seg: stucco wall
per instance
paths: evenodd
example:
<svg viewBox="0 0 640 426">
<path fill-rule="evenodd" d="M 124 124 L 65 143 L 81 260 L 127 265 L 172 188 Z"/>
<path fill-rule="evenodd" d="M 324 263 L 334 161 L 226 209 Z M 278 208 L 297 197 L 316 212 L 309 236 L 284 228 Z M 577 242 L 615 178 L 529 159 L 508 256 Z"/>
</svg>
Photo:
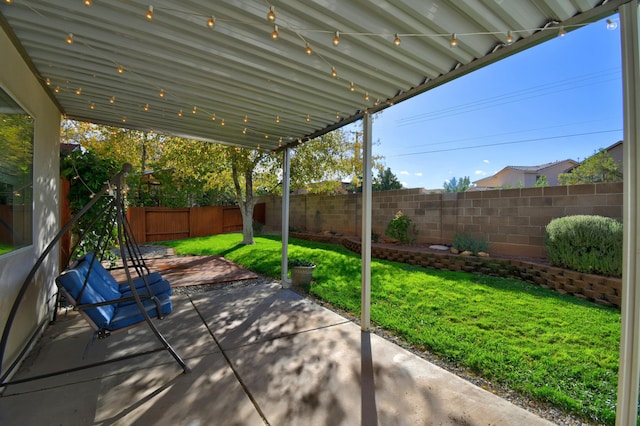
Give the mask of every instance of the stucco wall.
<svg viewBox="0 0 640 426">
<path fill-rule="evenodd" d="M 383 236 L 388 223 L 398 210 L 402 210 L 418 228 L 418 243 L 437 243 L 450 244 L 455 235 L 466 232 L 486 240 L 492 253 L 506 255 L 544 257 L 544 229 L 552 218 L 580 214 L 593 214 L 622 219 L 622 183 L 562 186 L 552 186 L 541 188 L 524 188 L 456 193 L 430 194 L 421 189 L 396 190 L 373 193 L 372 207 L 373 233 Z M 360 236 L 361 212 L 361 194 L 334 196 L 312 195 L 291 196 L 290 227 L 296 231 L 317 232 L 330 232 L 354 236 Z M 281 199 L 277 197 L 265 198 L 266 206 L 266 223 L 268 228 L 277 231 L 281 226 Z"/>
<path fill-rule="evenodd" d="M 57 232 L 58 226 L 59 144 L 60 113 L 43 88 L 21 57 L 4 31 L 0 30 L 0 50 L 2 58 L 0 65 L 0 87 L 13 98 L 21 107 L 35 118 L 34 165 L 34 186 L 33 245 L 0 256 L 0 330 L 4 330 L 9 312 L 24 279 L 42 251 Z M 9 338 L 9 342 L 3 363 L 3 369 L 10 364 L 40 322 L 51 312 L 53 280 L 57 272 L 58 254 L 54 251 L 41 268 L 33 286 L 29 290 L 21 305 Z"/>
</svg>

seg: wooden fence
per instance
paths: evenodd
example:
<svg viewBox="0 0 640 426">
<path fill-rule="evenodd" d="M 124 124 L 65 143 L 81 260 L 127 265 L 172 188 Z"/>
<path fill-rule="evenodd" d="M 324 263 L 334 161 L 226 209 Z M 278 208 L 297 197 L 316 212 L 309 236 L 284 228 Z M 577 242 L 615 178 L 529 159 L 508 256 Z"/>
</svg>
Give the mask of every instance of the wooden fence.
<svg viewBox="0 0 640 426">
<path fill-rule="evenodd" d="M 238 206 L 211 206 L 207 207 L 175 208 L 151 207 L 128 207 L 127 216 L 136 239 L 138 243 L 174 240 L 227 233 L 242 230 L 242 216 Z M 265 203 L 255 205 L 253 220 L 265 224 Z"/>
</svg>

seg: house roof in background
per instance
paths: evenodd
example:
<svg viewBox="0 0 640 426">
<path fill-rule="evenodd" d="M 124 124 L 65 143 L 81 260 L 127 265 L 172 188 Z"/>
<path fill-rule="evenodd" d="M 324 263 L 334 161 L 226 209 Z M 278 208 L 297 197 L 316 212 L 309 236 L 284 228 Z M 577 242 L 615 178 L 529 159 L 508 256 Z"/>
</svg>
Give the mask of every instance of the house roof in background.
<svg viewBox="0 0 640 426">
<path fill-rule="evenodd" d="M 599 0 L 439 1 L 410 0 L 364 1 L 313 0 L 305 1 L 222 0 L 214 2 L 188 0 L 177 2 L 168 0 L 80 1 L 18 0 L 0 3 L 0 25 L 14 40 L 40 80 L 68 118 L 121 127 L 164 133 L 244 147 L 275 150 L 299 143 L 360 119 L 364 113 L 379 111 L 495 61 L 615 12 L 626 0 L 603 1 Z M 275 22 L 268 21 L 267 14 L 273 7 Z M 337 34 L 340 42 L 336 47 L 332 41 Z M 278 40 L 271 39 L 277 25 Z M 451 46 L 454 37 L 458 46 Z"/>
</svg>

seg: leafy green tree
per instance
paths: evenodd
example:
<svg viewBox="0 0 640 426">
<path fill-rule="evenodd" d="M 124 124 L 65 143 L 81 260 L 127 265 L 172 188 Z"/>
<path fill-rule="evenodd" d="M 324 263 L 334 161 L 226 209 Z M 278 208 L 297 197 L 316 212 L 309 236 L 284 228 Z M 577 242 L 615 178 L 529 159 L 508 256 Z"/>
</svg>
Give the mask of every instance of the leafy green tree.
<svg viewBox="0 0 640 426">
<path fill-rule="evenodd" d="M 372 184 L 372 188 L 374 191 L 378 191 L 398 189 L 402 189 L 402 184 L 395 175 L 391 171 L 389 167 L 384 170 L 379 170 L 378 174 L 373 180 Z"/>
<path fill-rule="evenodd" d="M 454 177 L 449 181 L 445 181 L 443 185 L 444 192 L 466 192 L 471 186 L 471 182 L 469 177 L 465 176 L 458 179 Z"/>
<path fill-rule="evenodd" d="M 549 186 L 546 175 L 545 177 L 544 175 L 537 177 L 534 187 L 545 187 Z"/>
<path fill-rule="evenodd" d="M 602 148 L 597 152 L 585 160 L 578 166 L 569 173 L 560 174 L 558 178 L 560 184 L 565 185 L 582 184 L 604 182 L 617 182 L 622 180 L 623 176 L 619 165 L 611 156 L 609 152 Z"/>
</svg>

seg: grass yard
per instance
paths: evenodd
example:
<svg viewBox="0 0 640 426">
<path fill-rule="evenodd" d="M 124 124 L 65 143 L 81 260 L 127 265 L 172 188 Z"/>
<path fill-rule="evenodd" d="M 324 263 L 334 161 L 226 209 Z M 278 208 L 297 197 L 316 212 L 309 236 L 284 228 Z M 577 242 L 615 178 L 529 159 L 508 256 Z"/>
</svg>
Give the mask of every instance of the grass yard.
<svg viewBox="0 0 640 426">
<path fill-rule="evenodd" d="M 417 348 L 431 351 L 450 363 L 462 365 L 491 381 L 498 382 L 541 401 L 549 402 L 570 412 L 607 424 L 613 424 L 615 419 L 620 329 L 620 314 L 618 310 L 601 306 L 517 280 L 485 276 L 467 273 L 427 269 L 394 262 L 372 259 L 371 317 L 373 322 L 399 336 Z M 304 257 L 318 263 L 311 289 L 313 294 L 356 315 L 360 314 L 360 257 L 340 246 L 292 239 L 289 248 L 289 258 Z M 281 243 L 279 237 L 258 236 L 254 246 L 240 246 L 241 234 L 226 234 L 209 237 L 168 242 L 180 254 L 221 255 L 259 274 L 279 278 L 281 270 Z"/>
</svg>

